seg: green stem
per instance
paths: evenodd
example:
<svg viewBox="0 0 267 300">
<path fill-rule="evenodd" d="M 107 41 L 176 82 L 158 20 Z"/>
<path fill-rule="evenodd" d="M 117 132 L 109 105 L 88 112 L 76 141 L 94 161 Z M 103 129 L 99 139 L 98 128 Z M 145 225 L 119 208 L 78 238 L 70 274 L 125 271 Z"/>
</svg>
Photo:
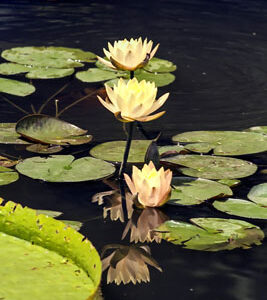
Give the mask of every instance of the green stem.
<svg viewBox="0 0 267 300">
<path fill-rule="evenodd" d="M 23 109 L 22 108 L 11 101 L 6 97 L 2 95 L 1 94 L 2 99 L 8 103 L 22 112 L 27 115 L 28 113 L 29 115 L 29 112 Z"/>
<path fill-rule="evenodd" d="M 127 141 L 124 153 L 123 159 L 119 172 L 119 179 L 122 180 L 123 178 L 123 173 L 124 173 L 127 162 L 132 140 L 133 130 L 135 122 L 130 122 L 129 125 L 129 130 L 128 134 Z"/>
</svg>

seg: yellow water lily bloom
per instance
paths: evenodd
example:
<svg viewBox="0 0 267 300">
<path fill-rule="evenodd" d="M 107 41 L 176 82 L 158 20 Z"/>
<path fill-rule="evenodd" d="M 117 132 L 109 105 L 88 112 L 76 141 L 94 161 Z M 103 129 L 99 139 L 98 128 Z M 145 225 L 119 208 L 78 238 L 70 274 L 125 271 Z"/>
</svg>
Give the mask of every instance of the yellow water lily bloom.
<svg viewBox="0 0 267 300">
<path fill-rule="evenodd" d="M 170 93 L 166 93 L 157 100 L 156 99 L 157 89 L 154 82 L 148 82 L 143 79 L 140 83 L 135 77 L 127 82 L 120 78 L 117 84 L 118 85 L 114 85 L 113 89 L 107 85 L 105 85 L 106 90 L 108 97 L 105 101 L 99 96 L 97 96 L 99 100 L 103 105 L 114 114 L 117 119 L 123 122 L 132 122 L 136 120 L 141 122 L 145 122 L 153 120 L 158 118 L 163 115 L 166 111 L 163 111 L 153 115 L 150 115 L 164 104 L 168 97 Z"/>
<path fill-rule="evenodd" d="M 132 179 L 126 174 L 124 174 L 124 177 L 128 186 L 130 190 L 133 195 L 137 195 L 138 202 L 144 207 L 157 207 L 161 206 L 166 203 L 169 199 L 171 194 L 171 185 L 172 173 L 169 169 L 165 171 L 163 167 L 159 170 L 156 169 L 152 161 L 150 163 L 143 166 L 142 170 L 139 170 L 137 167 L 133 166 Z"/>
<path fill-rule="evenodd" d="M 108 60 L 104 59 L 100 57 L 97 57 L 100 62 L 106 65 L 111 68 L 115 68 L 117 69 L 133 71 L 146 65 L 150 59 L 154 56 L 159 46 L 159 43 L 152 51 L 153 42 L 151 41 L 148 42 L 146 38 L 143 43 L 141 36 L 139 39 L 133 39 L 127 40 L 127 39 L 116 41 L 113 46 L 108 42 L 108 47 L 109 51 L 104 48 L 103 50 Z"/>
</svg>

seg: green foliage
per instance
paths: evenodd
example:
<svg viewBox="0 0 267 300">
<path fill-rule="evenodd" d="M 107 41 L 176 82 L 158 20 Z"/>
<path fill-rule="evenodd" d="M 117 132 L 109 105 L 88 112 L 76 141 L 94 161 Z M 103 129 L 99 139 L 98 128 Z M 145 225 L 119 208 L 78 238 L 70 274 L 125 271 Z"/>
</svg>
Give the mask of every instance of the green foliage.
<svg viewBox="0 0 267 300">
<path fill-rule="evenodd" d="M 164 239 L 176 245 L 181 245 L 186 248 L 189 249 L 205 251 L 210 251 L 231 250 L 237 248 L 241 248 L 245 249 L 250 248 L 252 244 L 260 245 L 264 235 L 263 231 L 258 227 L 247 222 L 231 219 L 209 218 L 194 218 L 189 220 L 194 224 L 172 220 L 166 222 L 157 229 L 162 237 Z"/>
<path fill-rule="evenodd" d="M 166 162 L 177 169 L 183 174 L 188 176 L 204 178 L 209 179 L 233 179 L 245 177 L 249 176 L 255 173 L 257 169 L 256 165 L 250 162 L 243 160 L 234 158 L 226 157 L 221 157 L 205 155 L 179 155 L 162 159 L 162 163 Z M 179 166 L 181 166 L 187 167 L 185 168 Z"/>
<path fill-rule="evenodd" d="M 126 141 L 109 141 L 111 142 L 106 142 L 98 145 L 94 147 L 90 150 L 90 154 L 95 157 L 98 158 L 103 159 L 107 161 L 118 162 L 122 162 L 124 150 L 126 145 Z M 131 146 L 129 155 L 128 160 L 128 162 L 135 163 L 144 162 L 144 160 L 146 153 L 147 149 L 149 146 L 151 142 L 150 140 L 133 140 Z"/>
<path fill-rule="evenodd" d="M 21 135 L 18 134 L 15 129 L 16 123 L 0 123 L 0 143 L 7 144 L 29 144 L 29 142 L 25 141 L 22 138 L 21 140 Z"/>
<path fill-rule="evenodd" d="M 169 199 L 168 204 L 181 205 L 195 205 L 200 204 L 206 200 L 216 197 L 221 197 L 233 195 L 231 189 L 227 186 L 214 181 L 209 180 L 205 179 L 188 177 L 174 177 L 172 180 L 172 192 L 170 200 Z"/>
<path fill-rule="evenodd" d="M 0 78 L 0 92 L 5 93 L 12 95 L 19 96 L 24 96 L 22 97 L 32 94 L 34 91 L 35 93 L 35 87 L 32 85 L 28 83 L 22 82 L 15 80 L 4 78 Z"/>
<path fill-rule="evenodd" d="M 115 167 L 111 164 L 101 160 L 90 157 L 85 157 L 75 160 L 73 156 L 69 155 L 56 155 L 46 158 L 40 157 L 36 157 L 28 158 L 16 165 L 16 169 L 22 174 L 35 179 L 39 179 L 50 182 L 76 182 L 102 179 L 111 175 L 115 172 Z"/>
<path fill-rule="evenodd" d="M 19 177 L 18 173 L 11 169 L 1 166 L 0 167 L 0 186 L 9 184 L 14 182 L 18 180 L 19 178 Z"/>
<path fill-rule="evenodd" d="M 82 235 L 70 227 L 59 221 L 41 214 L 37 215 L 35 211 L 26 207 L 22 209 L 21 205 L 9 202 L 4 206 L 0 206 L 0 225 L 1 271 L 2 287 L 0 293 L 0 297 L 7 299 L 28 299 L 32 298 L 45 299 L 49 298 L 62 300 L 73 299 L 82 300 L 94 295 L 99 285 L 101 277 L 101 262 L 97 252 L 89 240 L 85 239 Z M 14 289 L 14 282 L 17 283 Z"/>
</svg>

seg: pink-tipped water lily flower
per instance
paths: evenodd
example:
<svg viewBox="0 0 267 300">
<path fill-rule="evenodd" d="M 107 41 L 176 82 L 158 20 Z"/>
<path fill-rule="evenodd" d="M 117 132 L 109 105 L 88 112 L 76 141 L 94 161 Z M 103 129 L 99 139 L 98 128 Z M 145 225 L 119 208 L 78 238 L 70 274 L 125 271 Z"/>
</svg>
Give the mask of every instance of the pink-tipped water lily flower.
<svg viewBox="0 0 267 300">
<path fill-rule="evenodd" d="M 100 57 L 97 57 L 100 62 L 111 68 L 114 68 L 122 70 L 135 71 L 136 69 L 144 67 L 148 62 L 155 54 L 159 46 L 159 43 L 152 51 L 153 42 L 151 41 L 148 42 L 146 38 L 143 42 L 141 36 L 139 39 L 135 39 L 131 38 L 130 40 L 125 39 L 123 40 L 116 41 L 112 47 L 111 43 L 108 43 L 108 47 L 109 51 L 104 48 L 103 50 L 105 55 L 108 60 L 104 59 Z"/>
<path fill-rule="evenodd" d="M 160 112 L 152 115 L 151 114 L 160 108 L 164 104 L 168 97 L 170 93 L 166 93 L 157 100 L 156 101 L 157 88 L 154 82 L 148 82 L 143 79 L 140 83 L 135 77 L 127 82 L 121 78 L 120 78 L 117 84 L 118 85 L 114 85 L 113 89 L 107 85 L 105 85 L 106 90 L 108 97 L 104 101 L 99 95 L 98 97 L 99 101 L 109 110 L 113 113 L 117 119 L 123 122 L 131 122 L 136 121 L 145 122 L 153 120 L 158 118 L 163 115 L 165 111 Z"/>
<path fill-rule="evenodd" d="M 150 163 L 143 166 L 142 170 L 138 169 L 137 167 L 133 166 L 132 179 L 126 173 L 124 175 L 126 182 L 132 194 L 137 196 L 138 203 L 145 207 L 157 207 L 161 206 L 166 203 L 169 199 L 171 194 L 171 185 L 172 173 L 169 169 L 165 171 L 163 167 L 159 170 L 156 169 L 152 161 Z"/>
</svg>

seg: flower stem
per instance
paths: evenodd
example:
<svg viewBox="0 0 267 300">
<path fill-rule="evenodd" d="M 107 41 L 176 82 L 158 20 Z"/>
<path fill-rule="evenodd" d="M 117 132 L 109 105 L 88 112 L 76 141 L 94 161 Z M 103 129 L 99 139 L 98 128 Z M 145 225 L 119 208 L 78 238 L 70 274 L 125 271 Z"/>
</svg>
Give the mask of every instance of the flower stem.
<svg viewBox="0 0 267 300">
<path fill-rule="evenodd" d="M 132 139 L 133 131 L 134 126 L 135 122 L 130 122 L 129 125 L 129 129 L 128 134 L 127 141 L 124 153 L 123 159 L 119 172 L 119 179 L 122 180 L 123 178 L 123 173 L 124 173 L 127 162 L 130 149 Z"/>
<path fill-rule="evenodd" d="M 124 181 L 120 180 L 119 182 L 119 186 L 121 198 L 121 202 L 123 213 L 123 221 L 128 219 L 128 212 L 127 208 L 125 188 Z"/>
<path fill-rule="evenodd" d="M 133 79 L 134 77 L 134 71 L 130 71 L 130 79 Z"/>
</svg>

